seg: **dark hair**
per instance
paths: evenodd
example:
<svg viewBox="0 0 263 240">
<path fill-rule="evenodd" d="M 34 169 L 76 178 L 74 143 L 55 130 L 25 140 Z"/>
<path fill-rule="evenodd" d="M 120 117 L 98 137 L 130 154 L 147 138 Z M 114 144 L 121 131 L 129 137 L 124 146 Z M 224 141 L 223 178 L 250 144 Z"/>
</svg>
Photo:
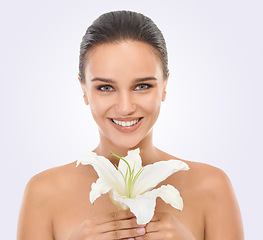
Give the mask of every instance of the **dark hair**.
<svg viewBox="0 0 263 240">
<path fill-rule="evenodd" d="M 166 45 L 163 35 L 159 29 L 156 25 L 150 18 L 139 13 L 128 11 L 115 11 L 106 13 L 97 18 L 87 30 L 85 34 L 82 39 L 80 47 L 79 66 L 79 73 L 82 83 L 85 83 L 84 69 L 85 65 L 85 56 L 88 50 L 95 46 L 99 44 L 107 43 L 116 42 L 123 40 L 135 40 L 144 42 L 149 44 L 154 47 L 157 51 L 163 66 L 163 70 L 164 78 L 167 79 L 168 69 L 168 61 Z"/>
</svg>

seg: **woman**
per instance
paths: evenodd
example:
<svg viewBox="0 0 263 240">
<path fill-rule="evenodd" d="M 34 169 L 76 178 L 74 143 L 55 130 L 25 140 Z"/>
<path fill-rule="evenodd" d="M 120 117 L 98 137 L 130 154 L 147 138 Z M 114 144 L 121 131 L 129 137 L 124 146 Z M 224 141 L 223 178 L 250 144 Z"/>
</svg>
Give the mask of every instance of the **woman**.
<svg viewBox="0 0 263 240">
<path fill-rule="evenodd" d="M 158 199 L 154 216 L 148 224 L 138 226 L 134 215 L 128 210 L 119 212 L 109 199 L 108 194 L 103 195 L 92 205 L 89 201 L 90 186 L 99 177 L 91 166 L 80 166 L 76 168 L 76 162 L 45 171 L 33 177 L 29 182 L 26 188 L 21 208 L 18 227 L 18 240 L 54 240 L 123 239 L 140 239 L 217 240 L 238 240 L 243 239 L 242 223 L 239 208 L 229 179 L 220 169 L 204 164 L 185 161 L 191 170 L 177 173 L 166 179 L 163 183 L 173 185 L 179 190 L 184 201 L 184 210 L 180 212 Z M 109 159 L 113 164 L 117 164 L 117 159 L 109 153 L 113 152 L 121 156 L 126 156 L 128 150 L 140 148 L 140 153 L 144 166 L 161 160 L 178 159 L 154 147 L 152 140 L 153 126 L 158 117 L 161 103 L 166 98 L 166 88 L 169 75 L 167 64 L 167 54 L 165 42 L 162 34 L 155 24 L 149 18 L 137 13 L 125 11 L 107 13 L 99 17 L 88 29 L 82 40 L 80 52 L 79 79 L 85 103 L 90 106 L 93 117 L 99 128 L 100 142 L 93 152 Z"/>
</svg>

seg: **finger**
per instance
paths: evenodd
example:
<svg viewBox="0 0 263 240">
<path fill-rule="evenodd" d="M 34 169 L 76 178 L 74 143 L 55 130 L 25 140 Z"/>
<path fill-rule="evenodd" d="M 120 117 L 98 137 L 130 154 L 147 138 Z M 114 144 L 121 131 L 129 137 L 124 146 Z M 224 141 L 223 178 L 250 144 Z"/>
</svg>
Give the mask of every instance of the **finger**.
<svg viewBox="0 0 263 240">
<path fill-rule="evenodd" d="M 114 212 L 108 213 L 104 215 L 102 215 L 98 218 L 96 218 L 95 223 L 97 224 L 101 224 L 109 222 L 122 220 L 127 219 L 135 218 L 135 215 L 128 209 L 126 210 L 125 210 Z"/>
<path fill-rule="evenodd" d="M 101 234 L 101 236 L 103 240 L 122 239 L 136 238 L 141 236 L 145 234 L 146 232 L 145 228 L 134 228 L 132 229 L 123 229 L 115 231 L 112 231 Z"/>
<path fill-rule="evenodd" d="M 163 238 L 165 237 L 161 235 L 160 232 L 153 232 L 149 233 L 144 234 L 146 235 L 136 237 L 136 240 L 162 240 L 167 238 Z"/>
<path fill-rule="evenodd" d="M 115 231 L 123 229 L 130 229 L 143 227 L 147 226 L 145 224 L 143 225 L 138 225 L 135 217 L 133 218 L 128 219 L 113 221 L 104 223 L 97 226 L 98 231 L 102 233 L 104 232 Z"/>
</svg>

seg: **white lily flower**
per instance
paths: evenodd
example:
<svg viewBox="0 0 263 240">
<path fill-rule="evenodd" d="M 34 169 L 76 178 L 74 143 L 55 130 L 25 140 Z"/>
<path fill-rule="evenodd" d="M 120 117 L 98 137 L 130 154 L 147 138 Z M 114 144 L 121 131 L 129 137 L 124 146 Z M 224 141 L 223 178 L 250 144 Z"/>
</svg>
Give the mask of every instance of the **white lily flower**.
<svg viewBox="0 0 263 240">
<path fill-rule="evenodd" d="M 95 200 L 103 194 L 109 192 L 112 200 L 120 208 L 124 210 L 128 208 L 135 214 L 139 225 L 148 223 L 153 217 L 156 203 L 156 198 L 161 197 L 165 202 L 170 204 L 175 208 L 182 210 L 183 208 L 183 202 L 178 190 L 171 185 L 163 185 L 157 189 L 152 189 L 155 187 L 161 182 L 174 173 L 181 170 L 188 170 L 189 168 L 187 164 L 179 160 L 175 160 L 161 161 L 142 167 L 142 161 L 139 154 L 140 150 L 138 148 L 135 150 L 128 151 L 128 155 L 124 159 L 114 154 L 111 154 L 121 159 L 117 168 L 106 158 L 102 156 L 98 156 L 96 153 L 92 152 L 87 153 L 77 161 L 77 167 L 80 163 L 83 165 L 92 165 L 99 177 L 97 181 L 91 185 L 90 202 L 93 204 Z"/>
</svg>

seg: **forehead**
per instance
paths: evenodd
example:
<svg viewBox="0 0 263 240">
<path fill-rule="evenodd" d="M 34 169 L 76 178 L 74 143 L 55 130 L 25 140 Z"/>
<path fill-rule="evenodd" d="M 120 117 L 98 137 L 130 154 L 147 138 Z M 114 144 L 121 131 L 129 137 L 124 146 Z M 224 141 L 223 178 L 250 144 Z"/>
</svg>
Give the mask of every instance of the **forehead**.
<svg viewBox="0 0 263 240">
<path fill-rule="evenodd" d="M 150 75 L 159 78 L 162 76 L 162 65 L 157 53 L 155 49 L 150 45 L 146 43 L 138 41 L 129 41 L 131 40 L 114 43 L 107 43 L 98 45 L 89 50 L 86 56 L 85 63 L 85 75 L 86 79 L 94 77 L 105 77 L 114 79 L 123 78 L 129 78 L 146 77 Z"/>
</svg>

